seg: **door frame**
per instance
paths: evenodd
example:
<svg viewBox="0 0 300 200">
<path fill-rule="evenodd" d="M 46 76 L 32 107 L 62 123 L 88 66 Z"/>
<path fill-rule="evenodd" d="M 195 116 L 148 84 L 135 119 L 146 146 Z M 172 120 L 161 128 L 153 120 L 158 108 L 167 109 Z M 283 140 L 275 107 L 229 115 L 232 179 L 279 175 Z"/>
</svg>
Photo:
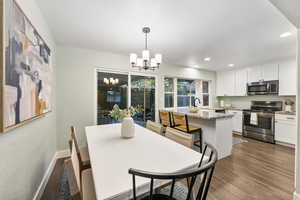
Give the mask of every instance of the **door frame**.
<svg viewBox="0 0 300 200">
<path fill-rule="evenodd" d="M 100 67 L 96 67 L 94 71 L 94 125 L 97 125 L 97 119 L 98 111 L 97 113 L 98 106 L 97 102 L 98 92 L 97 87 L 98 81 L 98 77 L 97 73 L 100 72 L 110 73 L 115 74 L 121 74 L 128 75 L 128 81 L 127 100 L 127 107 L 130 107 L 131 105 L 131 76 L 133 75 L 142 76 L 151 77 L 155 78 L 155 120 L 158 121 L 158 76 L 155 74 L 153 74 L 145 72 L 140 72 L 125 70 L 112 69 L 108 68 Z"/>
</svg>

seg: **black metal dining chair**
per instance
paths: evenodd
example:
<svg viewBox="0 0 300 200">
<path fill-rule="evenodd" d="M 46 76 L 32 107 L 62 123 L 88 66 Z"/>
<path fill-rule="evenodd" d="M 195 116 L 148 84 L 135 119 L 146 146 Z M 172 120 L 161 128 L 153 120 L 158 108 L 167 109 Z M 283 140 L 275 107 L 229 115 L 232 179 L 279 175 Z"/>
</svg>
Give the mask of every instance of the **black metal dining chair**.
<svg viewBox="0 0 300 200">
<path fill-rule="evenodd" d="M 194 199 L 199 200 L 206 200 L 206 199 L 211 181 L 216 163 L 218 159 L 217 150 L 211 145 L 206 143 L 198 166 L 192 169 L 186 170 L 180 172 L 170 173 L 156 173 L 144 171 L 136 169 L 129 169 L 129 174 L 132 174 L 133 186 L 133 200 L 137 200 L 136 181 L 136 176 L 147 178 L 151 179 L 150 186 L 150 192 L 148 196 L 142 198 L 142 200 L 177 200 L 173 198 L 175 182 L 180 179 L 187 179 L 187 186 L 188 190 L 186 200 L 190 200 L 191 196 L 194 195 Z M 160 194 L 154 194 L 154 179 L 159 180 L 166 180 L 166 181 L 170 180 L 171 184 L 170 195 Z M 208 158 L 208 161 L 204 161 L 205 154 Z M 194 187 L 196 184 L 198 187 L 196 190 Z M 198 180 L 197 184 L 194 183 Z"/>
</svg>

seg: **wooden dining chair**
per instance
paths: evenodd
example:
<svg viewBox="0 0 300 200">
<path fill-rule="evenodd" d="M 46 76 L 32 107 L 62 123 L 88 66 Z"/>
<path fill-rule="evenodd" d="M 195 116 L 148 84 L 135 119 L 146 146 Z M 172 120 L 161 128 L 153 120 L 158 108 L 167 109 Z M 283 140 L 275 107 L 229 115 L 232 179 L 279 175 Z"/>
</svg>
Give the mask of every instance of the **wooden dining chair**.
<svg viewBox="0 0 300 200">
<path fill-rule="evenodd" d="M 146 124 L 146 128 L 161 135 L 164 135 L 164 129 L 165 129 L 161 124 L 154 122 L 150 120 L 148 120 Z"/>
<path fill-rule="evenodd" d="M 82 172 L 82 170 L 90 168 L 90 159 L 88 149 L 87 147 L 80 147 L 78 143 L 76 132 L 76 130 L 74 126 L 71 126 L 71 139 L 69 141 L 70 149 L 70 153 L 72 153 L 73 149 L 72 144 L 74 140 L 74 142 L 76 150 L 78 153 L 78 157 L 80 165 L 80 169 Z"/>
<path fill-rule="evenodd" d="M 143 200 L 177 200 L 173 197 L 175 190 L 174 192 L 175 184 L 176 180 L 181 179 L 185 179 L 189 180 L 187 185 L 188 191 L 186 196 L 186 200 L 190 200 L 193 194 L 195 195 L 192 199 L 201 200 L 206 200 L 211 181 L 215 167 L 218 157 L 216 149 L 212 146 L 208 144 L 205 144 L 205 150 L 201 157 L 198 167 L 191 169 L 178 172 L 164 173 L 157 173 L 144 171 L 136 169 L 129 169 L 129 174 L 133 175 L 132 176 L 133 188 L 133 200 L 137 200 L 136 176 L 150 179 L 150 191 L 148 196 L 141 198 Z M 154 192 L 154 180 L 160 180 L 171 181 L 171 185 L 169 195 L 163 194 L 158 194 Z M 206 152 L 209 148 L 208 160 L 204 162 L 204 159 Z M 194 186 L 197 185 L 197 188 Z M 196 181 L 198 181 L 196 185 Z"/>
<path fill-rule="evenodd" d="M 96 200 L 96 196 L 94 184 L 93 180 L 92 171 L 91 169 L 86 169 L 81 172 L 80 170 L 80 166 L 78 154 L 76 150 L 75 144 L 73 140 L 72 145 L 72 149 L 71 158 L 66 160 L 65 161 L 65 167 L 67 170 L 67 174 L 69 186 L 70 194 L 73 200 Z"/>
<path fill-rule="evenodd" d="M 164 126 L 165 127 L 172 127 L 173 125 L 172 121 L 171 112 L 165 111 L 159 111 L 159 116 L 160 124 Z"/>
<path fill-rule="evenodd" d="M 166 130 L 165 136 L 170 139 L 174 141 L 187 147 L 192 148 L 193 146 L 194 139 L 194 135 L 190 134 L 180 131 L 177 130 L 173 128 L 167 127 Z"/>
<path fill-rule="evenodd" d="M 176 112 L 172 113 L 173 122 L 174 124 L 174 128 L 180 131 L 182 131 L 186 133 L 193 134 L 198 134 L 199 139 L 194 141 L 194 145 L 200 148 L 200 152 L 202 152 L 202 148 L 203 138 L 202 131 L 201 127 L 199 127 L 189 124 L 189 120 L 187 114 L 175 113 Z"/>
</svg>

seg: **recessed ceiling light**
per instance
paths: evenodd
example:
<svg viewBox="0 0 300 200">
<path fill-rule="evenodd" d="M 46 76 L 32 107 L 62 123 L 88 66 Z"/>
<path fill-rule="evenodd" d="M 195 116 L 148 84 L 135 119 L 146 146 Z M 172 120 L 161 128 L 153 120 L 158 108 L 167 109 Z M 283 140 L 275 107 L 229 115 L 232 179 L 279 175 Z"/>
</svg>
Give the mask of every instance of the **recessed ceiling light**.
<svg viewBox="0 0 300 200">
<path fill-rule="evenodd" d="M 234 67 L 236 65 L 232 64 L 228 64 L 229 67 Z"/>
<path fill-rule="evenodd" d="M 283 38 L 291 36 L 293 34 L 290 32 L 284 32 L 286 33 L 282 33 L 280 36 L 280 38 Z"/>
<path fill-rule="evenodd" d="M 205 59 L 204 57 L 204 61 L 210 61 L 212 59 L 210 57 L 206 57 Z"/>
<path fill-rule="evenodd" d="M 199 65 L 195 65 L 192 67 L 196 68 L 200 68 L 200 66 Z"/>
</svg>

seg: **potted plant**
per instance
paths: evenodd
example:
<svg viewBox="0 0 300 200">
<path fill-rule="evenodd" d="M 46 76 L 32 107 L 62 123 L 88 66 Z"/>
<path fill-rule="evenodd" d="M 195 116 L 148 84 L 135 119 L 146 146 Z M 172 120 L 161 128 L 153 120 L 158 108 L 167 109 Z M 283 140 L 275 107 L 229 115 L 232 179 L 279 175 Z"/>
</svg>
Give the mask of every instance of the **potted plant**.
<svg viewBox="0 0 300 200">
<path fill-rule="evenodd" d="M 134 122 L 132 117 L 136 115 L 138 113 L 143 111 L 143 110 L 142 106 L 130 107 L 126 109 L 120 109 L 118 105 L 116 104 L 115 104 L 109 114 L 109 116 L 119 121 L 122 121 L 121 130 L 121 137 L 126 138 L 131 138 L 135 136 L 135 131 L 134 126 L 135 128 Z"/>
</svg>

